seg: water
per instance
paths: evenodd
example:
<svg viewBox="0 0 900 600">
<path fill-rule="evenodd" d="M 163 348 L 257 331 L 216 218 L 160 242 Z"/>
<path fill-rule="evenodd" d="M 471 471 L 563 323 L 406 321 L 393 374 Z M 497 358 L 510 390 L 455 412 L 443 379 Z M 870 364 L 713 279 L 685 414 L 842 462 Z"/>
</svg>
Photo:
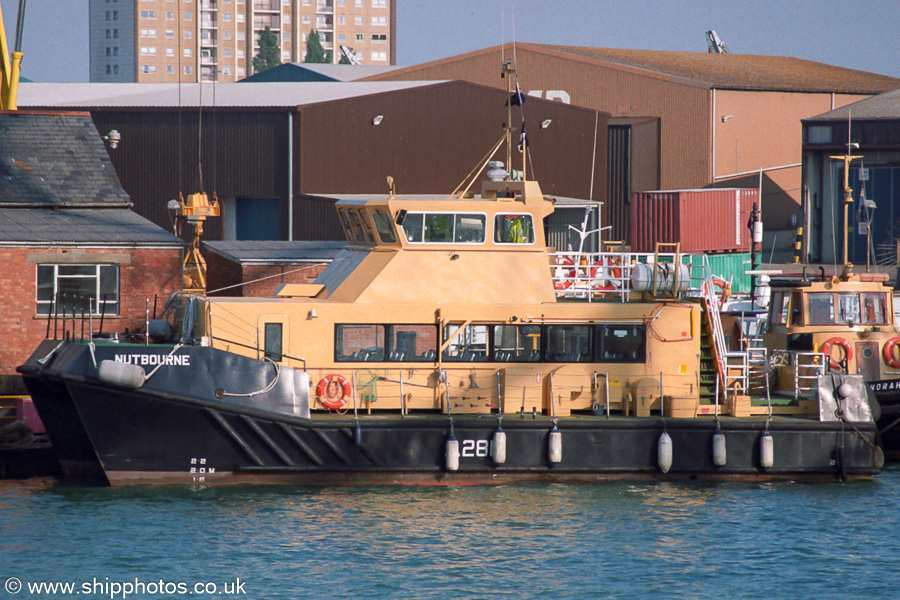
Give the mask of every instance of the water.
<svg viewBox="0 0 900 600">
<path fill-rule="evenodd" d="M 544 484 L 488 487 L 240 488 L 93 488 L 65 486 L 48 481 L 0 482 L 0 598 L 163 598 L 211 595 L 249 599 L 356 598 L 396 599 L 541 598 L 892 598 L 900 581 L 900 467 L 890 467 L 873 482 L 845 484 L 719 484 L 622 482 L 578 485 Z M 32 587 L 43 582 L 72 582 L 79 593 L 40 594 Z M 194 593 L 178 593 L 177 584 Z"/>
</svg>

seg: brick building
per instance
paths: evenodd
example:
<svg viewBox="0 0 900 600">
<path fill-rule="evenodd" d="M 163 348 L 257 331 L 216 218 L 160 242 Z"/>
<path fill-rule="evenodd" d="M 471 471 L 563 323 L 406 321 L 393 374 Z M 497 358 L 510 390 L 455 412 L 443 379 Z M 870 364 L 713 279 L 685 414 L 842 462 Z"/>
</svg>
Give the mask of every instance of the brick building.
<svg viewBox="0 0 900 600">
<path fill-rule="evenodd" d="M 89 335 L 91 319 L 95 333 L 99 331 L 102 316 L 104 333 L 143 331 L 148 309 L 157 297 L 159 308 L 171 292 L 181 288 L 181 262 L 183 241 L 131 211 L 131 202 L 118 181 L 104 145 L 88 113 L 5 111 L 0 113 L 0 250 L 0 329 L 3 333 L 0 348 L 0 393 L 14 391 L 19 382 L 14 370 L 46 336 Z"/>
</svg>

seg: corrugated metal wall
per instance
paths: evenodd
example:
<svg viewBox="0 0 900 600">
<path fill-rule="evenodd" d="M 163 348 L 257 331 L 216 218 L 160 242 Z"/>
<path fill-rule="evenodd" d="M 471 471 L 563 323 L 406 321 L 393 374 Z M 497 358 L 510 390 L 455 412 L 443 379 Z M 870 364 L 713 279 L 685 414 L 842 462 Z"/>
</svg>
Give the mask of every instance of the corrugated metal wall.
<svg viewBox="0 0 900 600">
<path fill-rule="evenodd" d="M 299 193 L 334 194 L 386 192 L 385 176 L 393 176 L 398 193 L 450 193 L 502 135 L 507 116 L 505 92 L 461 82 L 448 82 L 432 86 L 301 107 L 301 140 L 302 170 Z M 590 110 L 537 99 L 528 99 L 523 108 L 529 145 L 528 179 L 538 179 L 545 194 L 587 199 L 590 193 L 592 175 L 595 200 L 605 201 L 607 140 L 607 115 Z M 515 142 L 522 122 L 522 113 L 514 106 L 512 122 Z M 513 168 L 521 169 L 521 153 L 513 151 Z M 505 146 L 494 157 L 505 161 Z M 381 115 L 380 125 L 372 125 L 373 118 Z M 549 119 L 547 129 L 539 125 Z"/>
<path fill-rule="evenodd" d="M 612 68 L 574 60 L 569 56 L 547 52 L 534 52 L 521 45 L 516 52 L 517 67 L 522 88 L 526 92 L 540 91 L 545 98 L 549 89 L 567 92 L 572 104 L 607 112 L 616 117 L 659 117 L 661 125 L 660 140 L 660 187 L 664 189 L 687 189 L 705 187 L 712 180 L 710 159 L 711 137 L 711 92 L 708 88 L 692 86 L 673 77 L 631 68 Z M 502 61 L 501 53 L 499 49 L 487 52 L 475 52 L 439 62 L 415 71 L 404 69 L 398 73 L 390 72 L 377 77 L 382 80 L 438 79 L 459 79 L 496 87 L 503 85 L 497 74 Z M 505 58 L 512 59 L 511 49 L 507 49 Z"/>
<path fill-rule="evenodd" d="M 171 215 L 166 204 L 180 193 L 184 195 L 201 191 L 200 173 L 202 164 L 202 189 L 210 194 L 215 191 L 219 197 L 245 196 L 286 198 L 287 190 L 287 172 L 284 166 L 287 154 L 287 118 L 284 112 L 262 111 L 204 111 L 202 115 L 202 132 L 198 130 L 198 113 L 195 109 L 181 111 L 137 109 L 131 111 L 92 111 L 93 120 L 102 136 L 112 129 L 118 130 L 123 138 L 117 149 L 109 151 L 111 159 L 124 188 L 131 198 L 136 212 L 160 226 L 171 230 Z M 204 239 L 221 240 L 221 219 L 208 219 L 204 227 Z M 197 156 L 201 139 L 203 152 Z"/>
<path fill-rule="evenodd" d="M 160 226 L 172 229 L 168 200 L 200 190 L 200 166 L 202 162 L 203 190 L 221 197 L 281 198 L 284 234 L 288 217 L 289 112 L 293 112 L 293 151 L 294 239 L 343 239 L 330 207 L 302 196 L 310 194 L 387 193 L 386 175 L 393 176 L 399 193 L 450 193 L 502 135 L 506 119 L 506 92 L 458 81 L 406 90 L 280 110 L 238 109 L 203 111 L 202 152 L 198 162 L 198 112 L 148 109 L 92 111 L 94 122 L 102 135 L 115 128 L 123 135 L 121 145 L 109 155 L 138 213 Z M 606 203 L 607 177 L 607 114 L 587 109 L 538 99 L 529 99 L 523 108 L 529 145 L 528 179 L 538 179 L 545 194 L 587 199 L 593 190 L 594 200 Z M 204 240 L 222 240 L 222 219 L 209 219 L 204 227 Z M 515 107 L 512 121 L 517 139 L 523 114 Z M 521 170 L 521 154 L 514 150 L 513 167 Z M 371 123 L 376 115 L 384 117 L 378 127 Z M 505 161 L 505 147 L 494 158 Z M 539 125 L 549 119 L 549 128 Z"/>
</svg>

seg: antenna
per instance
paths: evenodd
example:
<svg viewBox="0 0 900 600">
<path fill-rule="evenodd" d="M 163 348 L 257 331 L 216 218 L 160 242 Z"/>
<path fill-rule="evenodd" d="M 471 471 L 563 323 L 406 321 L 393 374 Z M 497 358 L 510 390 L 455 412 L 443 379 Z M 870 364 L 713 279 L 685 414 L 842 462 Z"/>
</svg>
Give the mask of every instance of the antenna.
<svg viewBox="0 0 900 600">
<path fill-rule="evenodd" d="M 708 53 L 724 54 L 728 52 L 726 45 L 718 36 L 715 30 L 707 30 L 706 35 L 708 46 Z"/>
</svg>

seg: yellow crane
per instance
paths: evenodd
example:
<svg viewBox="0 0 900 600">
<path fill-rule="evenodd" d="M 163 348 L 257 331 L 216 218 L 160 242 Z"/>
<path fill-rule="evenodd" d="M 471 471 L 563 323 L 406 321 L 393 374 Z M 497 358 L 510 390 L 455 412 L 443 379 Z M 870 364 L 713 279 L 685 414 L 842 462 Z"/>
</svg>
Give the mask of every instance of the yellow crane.
<svg viewBox="0 0 900 600">
<path fill-rule="evenodd" d="M 10 56 L 2 13 L 2 8 L 0 8 L 0 110 L 17 110 L 17 95 L 21 62 L 23 57 L 21 50 L 21 41 L 25 4 L 25 0 L 20 0 L 16 32 L 15 47 Z"/>
</svg>

